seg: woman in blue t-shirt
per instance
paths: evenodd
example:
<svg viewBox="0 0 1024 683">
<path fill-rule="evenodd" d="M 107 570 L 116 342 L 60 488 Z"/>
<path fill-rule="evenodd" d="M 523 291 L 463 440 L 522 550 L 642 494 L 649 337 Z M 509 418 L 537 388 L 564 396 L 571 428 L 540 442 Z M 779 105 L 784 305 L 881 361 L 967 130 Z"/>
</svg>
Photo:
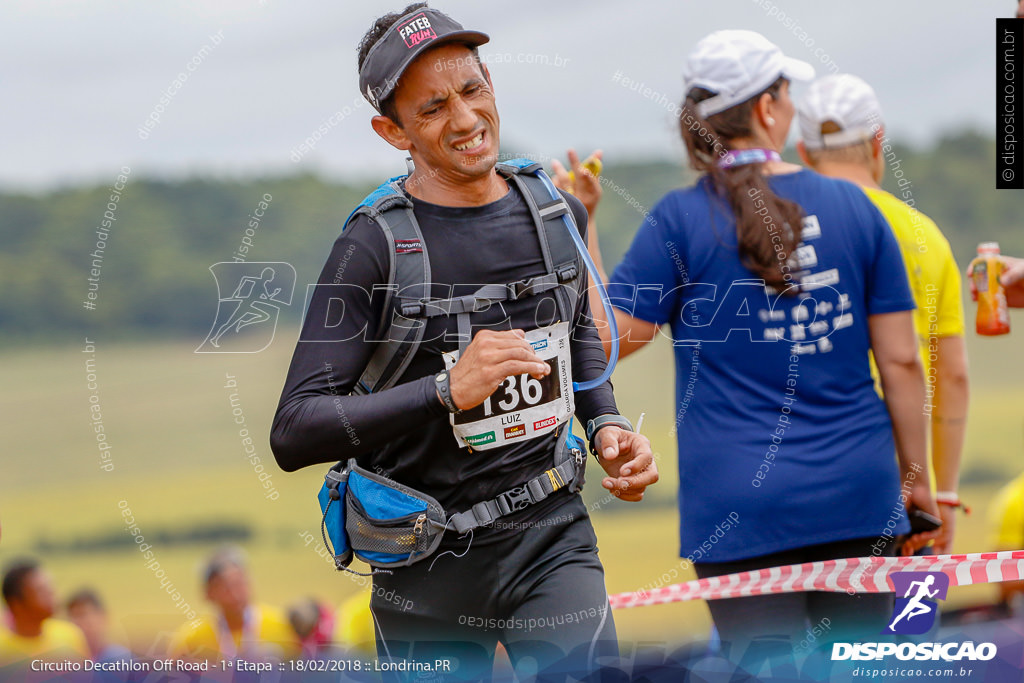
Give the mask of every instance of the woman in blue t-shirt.
<svg viewBox="0 0 1024 683">
<path fill-rule="evenodd" d="M 778 152 L 784 145 L 795 109 L 789 97 L 789 80 L 813 77 L 809 64 L 784 57 L 776 45 L 750 31 L 721 31 L 704 38 L 689 55 L 681 130 L 692 166 L 703 174 L 693 187 L 670 192 L 650 212 L 609 282 L 624 357 L 651 341 L 663 324 L 669 326 L 675 347 L 682 556 L 692 561 L 699 578 L 811 561 L 895 554 L 896 538 L 909 532 L 906 506 L 937 514 L 929 489 L 925 445 L 925 390 L 911 314 L 914 307 L 898 245 L 883 217 L 857 186 L 782 162 Z M 758 634 L 789 635 L 796 643 L 824 619 L 835 638 L 863 628 L 875 637 L 889 620 L 892 594 L 800 592 L 710 601 L 709 608 L 723 641 L 745 641 Z M 886 399 L 875 392 L 869 367 L 869 350 L 874 353 Z M 597 183 L 578 166 L 577 177 L 595 194 Z M 929 540 L 927 534 L 912 537 L 904 552 Z M 599 259 L 592 229 L 591 248 Z"/>
</svg>

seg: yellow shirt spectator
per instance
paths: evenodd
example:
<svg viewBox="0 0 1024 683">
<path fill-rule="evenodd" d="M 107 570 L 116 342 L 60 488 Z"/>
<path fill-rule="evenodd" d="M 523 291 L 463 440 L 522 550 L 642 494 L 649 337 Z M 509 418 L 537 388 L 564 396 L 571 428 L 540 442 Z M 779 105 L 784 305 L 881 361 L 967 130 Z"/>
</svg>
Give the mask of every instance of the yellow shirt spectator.
<svg viewBox="0 0 1024 683">
<path fill-rule="evenodd" d="M 334 637 L 334 642 L 347 650 L 358 650 L 371 654 L 375 653 L 375 630 L 373 618 L 370 608 L 370 593 L 368 591 L 359 593 L 343 602 L 336 614 L 336 625 Z"/>
<path fill-rule="evenodd" d="M 201 618 L 199 624 L 187 623 L 180 628 L 170 646 L 170 656 L 199 660 L 231 660 L 238 658 L 250 660 L 270 659 L 291 659 L 299 653 L 298 641 L 290 624 L 282 612 L 272 607 L 261 605 L 249 608 L 245 624 L 242 629 L 230 632 L 220 616 L 209 616 Z"/>
<path fill-rule="evenodd" d="M 914 313 L 914 324 L 918 337 L 920 354 L 924 371 L 927 404 L 931 406 L 935 391 L 936 376 L 932 371 L 930 355 L 937 350 L 937 338 L 947 336 L 963 336 L 965 327 L 960 274 L 948 242 L 937 226 L 931 219 L 888 192 L 868 187 L 861 187 L 885 217 L 899 242 L 912 294 L 917 307 Z M 882 394 L 877 368 L 872 356 L 871 367 L 877 393 Z M 929 454 L 929 475 L 932 491 L 937 490 L 934 466 Z"/>
<path fill-rule="evenodd" d="M 912 293 L 917 305 L 914 317 L 926 379 L 930 377 L 929 346 L 933 345 L 932 338 L 947 336 L 963 336 L 965 327 L 960 274 L 948 242 L 934 222 L 887 191 L 864 187 L 864 191 L 888 221 L 900 245 Z"/>
<path fill-rule="evenodd" d="M 988 511 L 990 525 L 993 532 L 993 540 L 995 550 L 1024 550 L 1024 474 L 1022 474 L 1001 489 L 993 500 Z"/>
<path fill-rule="evenodd" d="M 88 656 L 88 650 L 84 636 L 78 627 L 66 621 L 50 618 L 43 622 L 41 635 L 34 637 L 23 637 L 6 628 L 0 628 L 0 664 L 8 664 L 26 660 L 39 658 L 52 661 L 65 659 L 81 661 Z"/>
</svg>

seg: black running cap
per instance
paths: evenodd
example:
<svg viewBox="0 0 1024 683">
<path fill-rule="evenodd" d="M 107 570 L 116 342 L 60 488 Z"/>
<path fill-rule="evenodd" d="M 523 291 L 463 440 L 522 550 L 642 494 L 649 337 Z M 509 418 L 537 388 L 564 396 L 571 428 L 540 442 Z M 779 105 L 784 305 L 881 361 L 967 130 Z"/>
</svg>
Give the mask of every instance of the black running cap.
<svg viewBox="0 0 1024 683">
<path fill-rule="evenodd" d="M 440 44 L 451 42 L 463 42 L 472 48 L 489 42 L 489 35 L 480 32 L 465 30 L 460 24 L 442 12 L 429 8 L 420 8 L 402 17 L 369 49 L 359 74 L 359 86 L 362 94 L 376 110 L 380 113 L 380 102 L 392 94 L 401 75 L 414 59 L 426 50 Z"/>
</svg>

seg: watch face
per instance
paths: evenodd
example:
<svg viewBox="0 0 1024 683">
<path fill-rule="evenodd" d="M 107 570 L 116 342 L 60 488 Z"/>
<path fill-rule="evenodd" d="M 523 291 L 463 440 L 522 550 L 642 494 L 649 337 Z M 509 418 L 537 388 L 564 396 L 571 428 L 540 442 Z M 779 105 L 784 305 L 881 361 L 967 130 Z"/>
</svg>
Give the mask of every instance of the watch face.
<svg viewBox="0 0 1024 683">
<path fill-rule="evenodd" d="M 435 377 L 436 381 L 444 381 L 446 378 L 446 373 L 442 372 Z"/>
</svg>

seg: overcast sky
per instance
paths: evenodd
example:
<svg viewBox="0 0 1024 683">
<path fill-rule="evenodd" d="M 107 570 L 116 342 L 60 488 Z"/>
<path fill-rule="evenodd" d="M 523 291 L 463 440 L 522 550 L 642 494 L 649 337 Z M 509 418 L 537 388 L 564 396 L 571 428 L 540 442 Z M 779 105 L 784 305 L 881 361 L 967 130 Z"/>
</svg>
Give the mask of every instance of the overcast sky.
<svg viewBox="0 0 1024 683">
<path fill-rule="evenodd" d="M 315 170 L 335 176 L 368 178 L 403 171 L 402 156 L 377 138 L 369 126 L 370 109 L 358 95 L 354 47 L 375 16 L 406 4 L 369 0 L 357 3 L 320 0 L 245 0 L 40 2 L 7 0 L 0 5 L 0 87 L 4 125 L 0 126 L 0 188 L 40 189 L 66 183 L 111 182 L 124 164 L 136 174 L 262 174 Z M 676 102 L 681 98 L 681 70 L 686 53 L 704 34 L 726 27 L 760 31 L 790 55 L 808 61 L 827 74 L 829 61 L 875 85 L 892 138 L 921 145 L 947 130 L 968 126 L 994 134 L 994 18 L 1013 16 L 1013 0 L 862 0 L 854 3 L 813 0 L 629 0 L 518 0 L 437 0 L 431 4 L 493 37 L 480 51 L 490 64 L 501 116 L 503 149 L 540 156 L 558 153 L 568 146 L 605 148 L 607 159 L 682 155 L 669 110 L 657 97 Z M 301 143 L 332 117 L 337 121 L 309 152 L 298 154 Z M 657 93 L 651 100 L 613 80 L 617 72 Z M 159 121 L 144 125 L 159 104 Z"/>
</svg>

